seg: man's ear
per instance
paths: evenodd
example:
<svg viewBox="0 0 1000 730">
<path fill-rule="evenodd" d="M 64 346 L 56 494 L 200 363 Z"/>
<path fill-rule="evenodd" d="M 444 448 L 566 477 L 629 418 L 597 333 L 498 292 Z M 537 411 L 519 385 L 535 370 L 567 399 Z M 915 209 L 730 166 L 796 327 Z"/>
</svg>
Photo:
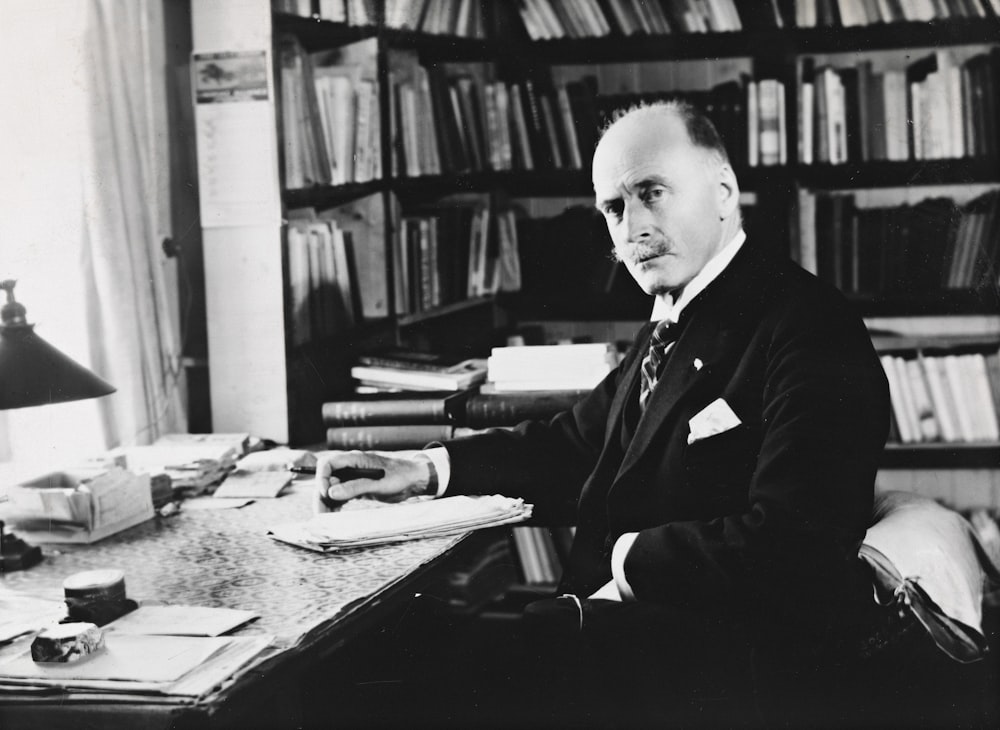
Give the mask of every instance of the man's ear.
<svg viewBox="0 0 1000 730">
<path fill-rule="evenodd" d="M 718 189 L 719 193 L 719 210 L 721 219 L 729 216 L 738 208 L 740 192 L 737 179 L 732 167 L 729 163 L 723 162 L 719 167 L 719 185 Z"/>
</svg>

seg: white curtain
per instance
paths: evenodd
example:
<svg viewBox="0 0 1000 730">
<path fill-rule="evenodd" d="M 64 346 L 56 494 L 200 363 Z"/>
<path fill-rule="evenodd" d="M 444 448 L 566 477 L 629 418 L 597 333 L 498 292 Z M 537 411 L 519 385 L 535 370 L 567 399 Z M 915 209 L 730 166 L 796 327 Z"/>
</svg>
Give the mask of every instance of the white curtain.
<svg viewBox="0 0 1000 730">
<path fill-rule="evenodd" d="M 117 388 L 117 393 L 100 399 L 9 411 L 0 415 L 0 458 L 53 461 L 95 452 L 120 444 L 147 443 L 162 432 L 187 430 L 183 410 L 174 264 L 160 252 L 160 243 L 169 233 L 168 145 L 163 37 L 162 0 L 42 0 L 30 3 L 1 2 L 3 20 L 0 32 L 0 70 L 5 105 L 0 117 L 0 276 L 19 279 L 17 294 L 41 337 L 92 369 Z"/>
</svg>

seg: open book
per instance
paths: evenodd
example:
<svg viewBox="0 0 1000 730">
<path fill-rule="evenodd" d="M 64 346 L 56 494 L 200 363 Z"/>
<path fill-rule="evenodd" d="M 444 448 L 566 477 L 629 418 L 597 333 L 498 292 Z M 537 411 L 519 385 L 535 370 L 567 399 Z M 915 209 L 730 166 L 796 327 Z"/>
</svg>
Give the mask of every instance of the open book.
<svg viewBox="0 0 1000 730">
<path fill-rule="evenodd" d="M 318 514 L 308 521 L 280 524 L 269 529 L 268 534 L 274 539 L 320 552 L 333 552 L 350 548 L 371 546 L 422 538 L 456 534 L 482 528 L 524 521 L 531 516 L 532 506 L 518 499 L 493 495 L 489 496 L 459 496 L 436 499 L 413 500 L 371 509 L 346 509 L 336 512 Z"/>
</svg>

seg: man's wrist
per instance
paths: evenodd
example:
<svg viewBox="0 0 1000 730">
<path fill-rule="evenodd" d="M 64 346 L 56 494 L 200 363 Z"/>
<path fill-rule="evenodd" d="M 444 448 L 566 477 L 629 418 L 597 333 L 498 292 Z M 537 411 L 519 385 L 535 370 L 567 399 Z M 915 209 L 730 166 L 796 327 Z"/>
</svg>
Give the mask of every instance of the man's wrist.
<svg viewBox="0 0 1000 730">
<path fill-rule="evenodd" d="M 439 479 L 437 469 L 432 458 L 426 457 L 422 460 L 425 462 L 428 469 L 428 479 L 424 494 L 435 498 L 438 494 L 439 484 Z"/>
<path fill-rule="evenodd" d="M 426 458 L 430 463 L 433 471 L 434 486 L 433 490 L 429 489 L 428 494 L 439 497 L 443 496 L 448 489 L 450 477 L 450 461 L 447 449 L 438 445 L 432 445 L 419 452 L 421 456 Z"/>
<path fill-rule="evenodd" d="M 433 459 L 424 452 L 416 451 L 410 457 L 428 470 L 417 482 L 418 488 L 422 488 L 419 494 L 429 496 L 436 497 L 439 489 L 439 479 L 438 472 Z"/>
</svg>

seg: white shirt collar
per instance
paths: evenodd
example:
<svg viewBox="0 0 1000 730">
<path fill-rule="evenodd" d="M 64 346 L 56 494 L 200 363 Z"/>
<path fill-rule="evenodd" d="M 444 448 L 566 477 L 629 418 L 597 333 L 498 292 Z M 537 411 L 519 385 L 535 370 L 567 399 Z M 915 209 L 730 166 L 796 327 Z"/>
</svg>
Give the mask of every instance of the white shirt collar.
<svg viewBox="0 0 1000 730">
<path fill-rule="evenodd" d="M 746 235 L 742 227 L 729 243 L 704 265 L 701 271 L 686 285 L 680 297 L 675 302 L 672 294 L 664 294 L 655 298 L 650 321 L 660 321 L 667 318 L 673 323 L 678 322 L 682 312 L 689 302 L 715 280 L 730 263 L 742 246 L 746 239 Z"/>
</svg>

